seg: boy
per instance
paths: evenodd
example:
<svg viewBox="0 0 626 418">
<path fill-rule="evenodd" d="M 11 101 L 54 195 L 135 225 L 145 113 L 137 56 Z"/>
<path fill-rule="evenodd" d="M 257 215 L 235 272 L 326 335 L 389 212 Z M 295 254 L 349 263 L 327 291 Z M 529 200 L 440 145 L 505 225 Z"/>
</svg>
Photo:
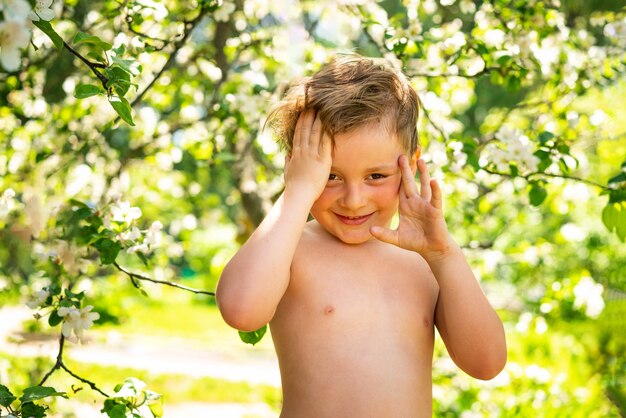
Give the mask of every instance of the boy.
<svg viewBox="0 0 626 418">
<path fill-rule="evenodd" d="M 452 240 L 443 217 L 441 189 L 435 180 L 431 180 L 424 161 L 420 159 L 417 138 L 418 96 L 403 75 L 370 59 L 349 56 L 335 59 L 315 75 L 292 87 L 285 100 L 270 114 L 269 122 L 278 132 L 288 153 L 285 168 L 285 190 L 262 223 L 225 267 L 217 289 L 217 303 L 226 323 L 240 330 L 252 331 L 269 322 L 281 372 L 284 418 L 367 417 L 428 417 L 432 415 L 431 374 L 435 325 L 452 358 L 461 369 L 477 379 L 491 379 L 501 371 L 506 361 L 506 345 L 502 323 L 482 292 L 459 246 Z M 399 224 L 396 230 L 388 229 L 393 216 L 399 210 Z M 419 188 L 415 181 L 415 171 L 419 172 Z"/>
</svg>

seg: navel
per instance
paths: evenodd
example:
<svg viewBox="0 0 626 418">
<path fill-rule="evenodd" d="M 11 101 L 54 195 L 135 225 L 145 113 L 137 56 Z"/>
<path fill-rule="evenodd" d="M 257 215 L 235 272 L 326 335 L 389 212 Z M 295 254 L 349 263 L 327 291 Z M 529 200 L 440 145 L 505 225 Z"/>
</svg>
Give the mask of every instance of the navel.
<svg viewBox="0 0 626 418">
<path fill-rule="evenodd" d="M 327 305 L 324 310 L 324 314 L 327 315 L 331 315 L 334 311 L 334 307 L 331 305 Z"/>
</svg>

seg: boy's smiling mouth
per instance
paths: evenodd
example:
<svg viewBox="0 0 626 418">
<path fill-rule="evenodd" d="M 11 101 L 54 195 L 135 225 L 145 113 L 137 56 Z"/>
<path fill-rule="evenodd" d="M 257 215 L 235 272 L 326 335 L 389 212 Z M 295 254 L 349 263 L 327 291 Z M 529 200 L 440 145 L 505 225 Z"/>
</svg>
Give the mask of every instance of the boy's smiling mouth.
<svg viewBox="0 0 626 418">
<path fill-rule="evenodd" d="M 356 216 L 346 216 L 335 213 L 335 214 L 339 220 L 343 223 L 347 225 L 360 225 L 366 222 L 373 214 L 374 213 L 366 214 L 368 215 Z"/>
</svg>

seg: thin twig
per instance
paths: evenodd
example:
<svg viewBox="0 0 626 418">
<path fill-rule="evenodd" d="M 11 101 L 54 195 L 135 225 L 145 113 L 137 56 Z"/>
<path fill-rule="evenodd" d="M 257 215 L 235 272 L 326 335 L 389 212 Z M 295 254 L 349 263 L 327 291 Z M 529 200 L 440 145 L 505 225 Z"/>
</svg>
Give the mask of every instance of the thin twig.
<svg viewBox="0 0 626 418">
<path fill-rule="evenodd" d="M 205 294 L 211 296 L 215 296 L 215 293 L 213 292 L 201 290 L 196 289 L 173 282 L 161 280 L 154 279 L 137 273 L 134 273 L 114 262 L 114 266 L 120 271 L 128 275 L 131 280 L 136 287 L 135 279 L 144 281 L 148 281 L 154 283 L 166 285 L 184 290 L 189 291 L 196 294 Z"/>
<path fill-rule="evenodd" d="M 542 172 L 533 172 L 531 173 L 517 176 L 525 179 L 530 182 L 532 177 L 542 176 L 556 178 L 561 178 L 567 180 L 571 180 L 579 182 L 593 186 L 599 188 L 603 190 L 608 190 L 608 187 L 596 182 L 579 177 L 561 174 L 557 174 Z M 513 178 L 514 176 L 510 174 L 498 172 L 483 167 L 481 169 L 488 173 L 505 177 Z"/>
<path fill-rule="evenodd" d="M 186 42 L 191 34 L 191 33 L 202 19 L 209 9 L 203 7 L 196 18 L 191 21 L 186 23 L 186 27 L 182 38 L 174 44 L 174 49 L 163 66 L 155 75 L 148 85 L 136 96 L 130 104 L 131 107 L 135 107 L 143 98 L 144 96 L 162 76 L 167 69 L 173 64 L 180 49 Z M 119 122 L 119 116 L 115 119 L 114 123 Z"/>
<path fill-rule="evenodd" d="M 43 386 L 43 385 L 52 374 L 61 367 L 62 361 L 63 352 L 64 344 L 65 339 L 63 334 L 60 335 L 59 344 L 59 351 L 57 355 L 55 363 L 50 371 L 44 376 L 42 380 L 39 384 L 38 386 Z"/>
<path fill-rule="evenodd" d="M 63 41 L 64 47 L 88 66 L 100 81 L 106 91 L 109 79 L 98 70 L 102 68 L 106 68 L 106 65 L 101 63 L 95 63 L 88 60 L 72 47 L 65 41 Z"/>
<path fill-rule="evenodd" d="M 96 384 L 92 382 L 77 375 L 68 368 L 67 367 L 63 362 L 61 362 L 60 367 L 73 377 L 78 380 L 90 386 L 92 390 L 94 390 L 98 392 L 104 396 L 108 398 L 109 396 L 95 385 Z"/>
<path fill-rule="evenodd" d="M 426 108 L 422 105 L 421 108 L 423 112 L 425 117 L 427 118 L 429 122 L 441 135 L 444 139 L 445 143 L 447 143 L 449 139 L 447 135 L 442 128 L 437 125 L 431 118 L 429 113 Z"/>
</svg>

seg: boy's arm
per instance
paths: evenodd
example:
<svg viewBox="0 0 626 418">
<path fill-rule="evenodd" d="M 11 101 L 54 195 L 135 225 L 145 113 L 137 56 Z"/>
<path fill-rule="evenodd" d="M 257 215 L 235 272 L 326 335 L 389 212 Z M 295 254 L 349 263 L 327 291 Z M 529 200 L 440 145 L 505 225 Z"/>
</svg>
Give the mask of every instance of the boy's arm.
<svg viewBox="0 0 626 418">
<path fill-rule="evenodd" d="M 286 162 L 285 171 L 285 190 L 257 229 L 224 268 L 216 292 L 217 303 L 224 320 L 233 327 L 243 331 L 253 331 L 268 323 L 272 318 L 279 303 L 289 284 L 291 263 L 308 217 L 311 206 L 324 189 L 328 179 L 331 163 L 331 147 L 329 137 L 325 134 L 320 121 L 313 111 L 306 111 L 299 117 L 294 135 L 292 151 Z"/>
<path fill-rule="evenodd" d="M 504 329 L 501 321 L 482 291 L 460 247 L 451 240 L 448 250 L 438 255 L 425 257 L 438 282 L 440 290 L 435 313 L 435 323 L 451 357 L 460 368 L 473 377 L 485 380 L 493 379 L 504 367 L 507 359 L 506 344 Z"/>
<path fill-rule="evenodd" d="M 454 242 L 447 229 L 442 212 L 442 195 L 438 184 L 435 180 L 431 181 L 424 160 L 417 160 L 417 166 L 420 176 L 420 188 L 419 192 L 407 156 L 401 156 L 399 162 L 402 173 L 402 182 L 399 207 L 400 217 L 398 228 L 394 231 L 374 226 L 371 232 L 377 239 L 420 253 L 429 265 L 439 285 L 439 296 L 435 313 L 435 322 L 449 353 L 456 364 L 473 377 L 486 380 L 495 377 L 502 369 L 506 362 L 506 341 L 502 323 L 482 291 L 460 247 Z"/>
</svg>

